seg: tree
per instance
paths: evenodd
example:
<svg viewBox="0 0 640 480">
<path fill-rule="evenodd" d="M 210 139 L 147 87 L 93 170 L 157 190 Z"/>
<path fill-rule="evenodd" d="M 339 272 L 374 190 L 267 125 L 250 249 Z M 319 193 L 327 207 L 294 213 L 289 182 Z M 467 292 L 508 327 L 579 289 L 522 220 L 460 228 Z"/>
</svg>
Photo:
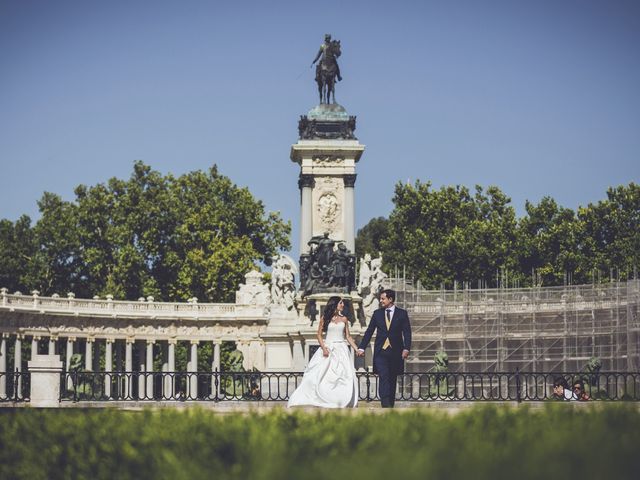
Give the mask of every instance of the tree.
<svg viewBox="0 0 640 480">
<path fill-rule="evenodd" d="M 77 214 L 77 209 L 74 204 L 62 200 L 60 196 L 46 191 L 38 202 L 38 206 L 42 216 L 32 230 L 35 249 L 28 265 L 28 271 L 24 282 L 42 293 L 75 291 L 81 282 L 77 274 L 81 259 L 80 245 L 76 226 Z"/>
<path fill-rule="evenodd" d="M 519 246 L 520 270 L 524 276 L 533 273 L 539 286 L 560 285 L 568 281 L 567 275 L 571 275 L 571 280 L 575 283 L 582 283 L 586 282 L 585 260 L 581 250 L 581 240 L 583 236 L 583 226 L 573 210 L 558 206 L 555 200 L 549 197 L 545 197 L 536 205 L 527 201 L 525 207 L 527 214 L 520 221 L 518 227 L 520 241 Z"/>
<path fill-rule="evenodd" d="M 623 279 L 630 277 L 640 264 L 640 186 L 632 182 L 626 186 L 610 187 L 607 192 L 607 199 L 598 202 L 578 209 L 578 217 L 583 225 L 582 249 L 584 253 L 585 263 L 584 269 L 589 272 L 598 271 L 611 272 Z"/>
<path fill-rule="evenodd" d="M 453 281 L 472 282 L 482 279 L 489 280 L 495 278 L 496 268 L 516 269 L 516 259 L 514 253 L 516 237 L 516 222 L 514 209 L 509 205 L 510 199 L 496 187 L 489 187 L 486 192 L 478 185 L 473 196 L 466 187 L 454 186 L 443 187 L 439 190 L 431 190 L 431 184 L 418 181 L 414 185 L 397 183 L 393 201 L 395 206 L 389 218 L 388 233 L 381 243 L 385 265 L 404 265 L 428 288 L 438 288 L 442 283 L 451 285 Z"/>
<path fill-rule="evenodd" d="M 27 216 L 14 224 L 5 220 L 0 224 L 0 278 L 12 288 L 38 289 L 43 295 L 72 291 L 83 297 L 111 294 L 116 298 L 129 299 L 152 295 L 158 300 L 177 301 L 196 296 L 202 301 L 224 302 L 231 301 L 246 272 L 258 262 L 270 264 L 272 257 L 281 249 L 289 249 L 290 226 L 275 213 L 265 214 L 264 205 L 253 197 L 248 189 L 238 187 L 212 167 L 208 172 L 196 171 L 178 177 L 163 175 L 141 162 L 135 162 L 133 174 L 128 180 L 112 178 L 107 183 L 88 187 L 80 184 L 75 190 L 76 202 L 64 202 L 57 195 L 45 193 L 39 203 L 41 218 L 31 230 Z M 21 260 L 12 264 L 6 252 L 19 251 Z M 30 237 L 23 241 L 24 252 L 19 250 L 21 237 Z"/>
<path fill-rule="evenodd" d="M 33 231 L 31 227 L 31 220 L 28 216 L 23 215 L 14 223 L 5 219 L 0 220 L 0 287 L 8 288 L 10 292 L 19 291 L 25 292 L 29 290 L 28 279 L 27 279 L 30 266 L 35 254 L 36 248 Z"/>
<path fill-rule="evenodd" d="M 640 186 L 634 183 L 607 189 L 607 199 L 574 210 L 560 206 L 553 198 L 545 197 L 537 204 L 526 201 L 526 214 L 517 221 L 509 198 L 495 186 L 483 189 L 477 185 L 473 196 L 466 187 L 450 186 L 432 191 L 431 184 L 418 182 L 413 185 L 396 184 L 393 210 L 388 220 L 376 218 L 359 231 L 356 243 L 360 254 L 373 248 L 382 250 L 385 268 L 404 266 L 428 288 L 439 288 L 442 283 L 449 286 L 454 282 L 484 280 L 486 285 L 503 284 L 508 277 L 507 285 L 530 285 L 535 281 L 539 285 L 553 286 L 565 283 L 587 283 L 595 279 L 595 271 L 605 272 L 604 278 L 631 278 L 640 263 Z"/>
<path fill-rule="evenodd" d="M 382 248 L 381 241 L 387 236 L 389 220 L 381 216 L 370 220 L 365 226 L 358 230 L 355 242 L 355 254 L 359 257 L 361 257 L 368 253 L 376 257 Z"/>
</svg>

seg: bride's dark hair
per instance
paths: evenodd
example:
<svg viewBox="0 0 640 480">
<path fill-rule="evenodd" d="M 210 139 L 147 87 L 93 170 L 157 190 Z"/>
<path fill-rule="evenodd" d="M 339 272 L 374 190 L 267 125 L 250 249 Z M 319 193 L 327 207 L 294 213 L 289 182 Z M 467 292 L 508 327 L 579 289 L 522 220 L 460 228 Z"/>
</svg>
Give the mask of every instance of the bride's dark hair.
<svg viewBox="0 0 640 480">
<path fill-rule="evenodd" d="M 333 296 L 328 299 L 326 306 L 324 308 L 322 316 L 323 324 L 322 328 L 323 332 L 327 333 L 329 323 L 331 322 L 337 311 L 337 307 L 340 301 L 341 301 L 341 297 L 337 296 Z"/>
</svg>

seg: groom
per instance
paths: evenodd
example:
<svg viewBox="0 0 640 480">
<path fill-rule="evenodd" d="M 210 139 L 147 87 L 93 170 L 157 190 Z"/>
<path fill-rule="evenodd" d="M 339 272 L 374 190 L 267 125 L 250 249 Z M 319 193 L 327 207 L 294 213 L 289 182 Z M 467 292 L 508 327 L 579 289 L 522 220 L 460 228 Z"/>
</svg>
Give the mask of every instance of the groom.
<svg viewBox="0 0 640 480">
<path fill-rule="evenodd" d="M 375 329 L 377 332 L 374 347 L 373 372 L 379 374 L 379 394 L 383 408 L 393 408 L 395 401 L 396 384 L 398 374 L 404 373 L 404 360 L 408 357 L 411 344 L 411 331 L 409 318 L 406 310 L 396 307 L 394 303 L 396 296 L 395 291 L 386 288 L 380 295 L 380 308 L 374 312 L 357 352 L 358 356 L 362 357 Z"/>
</svg>

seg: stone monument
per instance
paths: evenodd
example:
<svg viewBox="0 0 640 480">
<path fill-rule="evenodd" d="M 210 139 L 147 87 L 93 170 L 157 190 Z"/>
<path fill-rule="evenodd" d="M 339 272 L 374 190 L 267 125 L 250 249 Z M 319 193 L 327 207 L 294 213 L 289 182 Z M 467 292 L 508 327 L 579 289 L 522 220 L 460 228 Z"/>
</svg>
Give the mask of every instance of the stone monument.
<svg viewBox="0 0 640 480">
<path fill-rule="evenodd" d="M 340 43 L 327 35 L 314 60 L 320 103 L 298 119 L 298 142 L 291 146 L 290 159 L 300 166 L 299 185 L 301 200 L 300 233 L 300 254 L 299 268 L 286 256 L 275 257 L 271 280 L 268 328 L 260 334 L 265 350 L 265 369 L 272 371 L 302 371 L 317 346 L 317 323 L 329 298 L 337 294 L 345 300 L 347 315 L 352 324 L 351 334 L 361 334 L 364 321 L 362 298 L 357 292 L 355 281 L 356 259 L 353 253 L 355 245 L 354 191 L 356 176 L 356 165 L 365 149 L 355 136 L 356 117 L 349 114 L 344 107 L 335 102 L 335 82 L 341 80 L 337 59 L 340 55 Z M 299 289 L 295 290 L 295 282 L 300 279 Z"/>
<path fill-rule="evenodd" d="M 300 235 L 300 276 L 299 307 L 311 321 L 322 313 L 322 306 L 331 295 L 339 295 L 351 302 L 352 323 L 362 305 L 362 300 L 356 292 L 355 277 L 356 260 L 354 254 L 355 242 L 354 189 L 356 178 L 356 165 L 365 149 L 355 136 L 356 117 L 349 114 L 346 109 L 335 101 L 334 83 L 342 79 L 336 58 L 341 54 L 340 43 L 327 34 L 314 62 L 319 61 L 315 76 L 319 87 L 329 84 L 331 88 L 320 91 L 320 103 L 298 119 L 298 141 L 291 148 L 290 159 L 300 166 L 299 185 L 301 200 Z"/>
</svg>

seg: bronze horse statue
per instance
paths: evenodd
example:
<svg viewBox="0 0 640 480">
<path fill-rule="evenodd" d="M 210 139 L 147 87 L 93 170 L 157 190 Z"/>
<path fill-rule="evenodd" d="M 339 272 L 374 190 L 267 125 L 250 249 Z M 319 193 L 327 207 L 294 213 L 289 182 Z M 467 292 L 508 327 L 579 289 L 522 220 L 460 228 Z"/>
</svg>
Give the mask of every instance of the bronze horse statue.
<svg viewBox="0 0 640 480">
<path fill-rule="evenodd" d="M 337 59 L 341 54 L 341 46 L 339 40 L 333 40 L 327 35 L 325 42 L 321 47 L 313 63 L 320 59 L 316 67 L 316 81 L 318 85 L 319 98 L 321 104 L 335 103 L 335 82 L 341 80 L 340 72 Z"/>
</svg>

